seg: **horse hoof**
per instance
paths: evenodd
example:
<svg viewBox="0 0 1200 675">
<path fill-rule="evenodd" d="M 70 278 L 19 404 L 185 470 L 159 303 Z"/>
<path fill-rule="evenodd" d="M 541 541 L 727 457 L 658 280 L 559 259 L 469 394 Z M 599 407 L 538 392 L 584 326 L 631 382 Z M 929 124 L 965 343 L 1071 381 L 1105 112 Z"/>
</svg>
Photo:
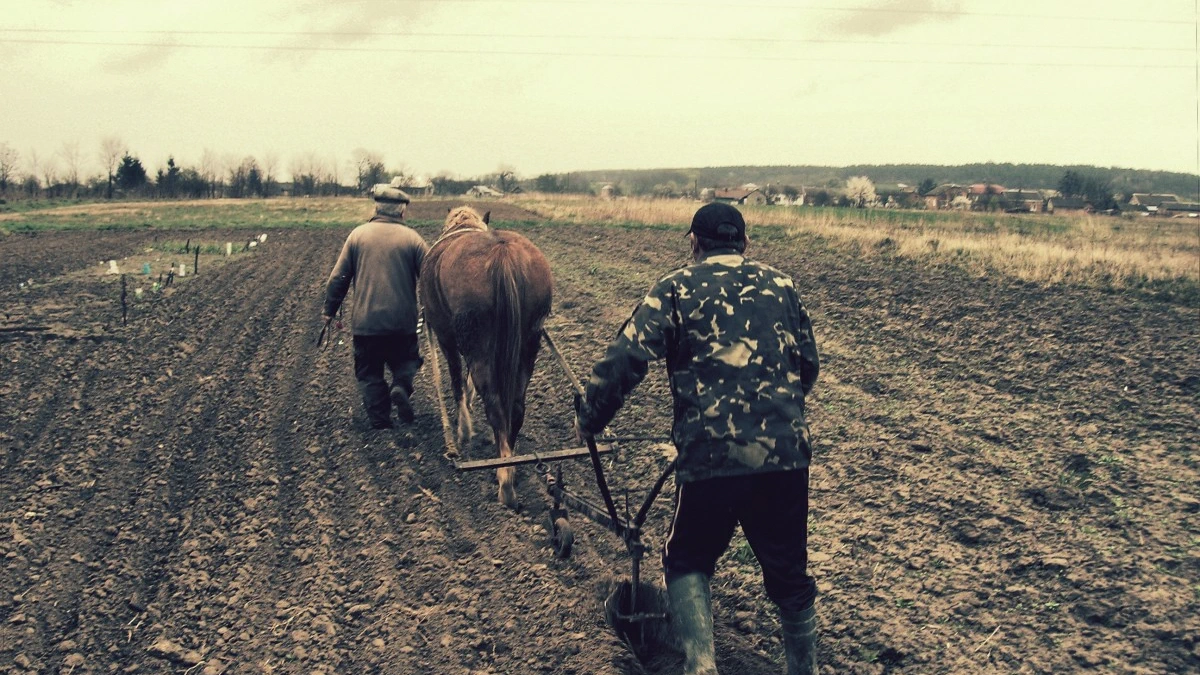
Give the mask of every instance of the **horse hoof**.
<svg viewBox="0 0 1200 675">
<path fill-rule="evenodd" d="M 502 486 L 499 490 L 499 501 L 507 507 L 513 510 L 519 510 L 519 503 L 517 498 L 516 491 L 512 486 Z"/>
</svg>

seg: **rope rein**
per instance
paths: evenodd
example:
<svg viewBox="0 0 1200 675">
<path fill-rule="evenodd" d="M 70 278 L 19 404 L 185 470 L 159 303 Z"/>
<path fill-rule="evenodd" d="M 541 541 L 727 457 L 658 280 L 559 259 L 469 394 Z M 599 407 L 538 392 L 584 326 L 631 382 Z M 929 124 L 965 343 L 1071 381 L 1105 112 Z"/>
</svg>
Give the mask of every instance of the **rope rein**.
<svg viewBox="0 0 1200 675">
<path fill-rule="evenodd" d="M 570 381 L 576 392 L 581 395 L 585 395 L 585 390 L 576 376 L 568 363 L 557 347 L 547 330 L 543 327 L 542 332 L 542 336 L 551 352 L 559 362 Z"/>
<path fill-rule="evenodd" d="M 428 354 L 430 358 L 432 375 L 432 387 L 435 392 L 441 418 L 445 445 L 447 450 L 445 457 L 452 459 L 460 456 L 451 427 L 448 413 L 444 398 L 440 368 L 439 350 L 433 341 L 432 330 L 426 321 L 424 327 Z"/>
</svg>

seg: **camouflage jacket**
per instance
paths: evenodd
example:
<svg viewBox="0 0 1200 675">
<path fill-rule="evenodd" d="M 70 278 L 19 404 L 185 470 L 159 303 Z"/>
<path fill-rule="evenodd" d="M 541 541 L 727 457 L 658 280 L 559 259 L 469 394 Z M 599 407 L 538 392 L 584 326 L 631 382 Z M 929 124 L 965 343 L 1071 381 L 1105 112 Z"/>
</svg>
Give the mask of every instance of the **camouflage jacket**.
<svg viewBox="0 0 1200 675">
<path fill-rule="evenodd" d="M 805 396 L 817 380 L 819 361 L 810 320 L 791 279 L 777 270 L 727 249 L 710 252 L 700 261 L 667 274 L 652 287 L 593 370 L 579 414 L 580 425 L 587 431 L 598 434 L 611 420 L 630 391 L 646 376 L 649 361 L 665 358 L 673 396 L 673 440 L 679 453 L 678 482 L 807 467 L 811 456 L 809 432 L 804 415 Z"/>
</svg>

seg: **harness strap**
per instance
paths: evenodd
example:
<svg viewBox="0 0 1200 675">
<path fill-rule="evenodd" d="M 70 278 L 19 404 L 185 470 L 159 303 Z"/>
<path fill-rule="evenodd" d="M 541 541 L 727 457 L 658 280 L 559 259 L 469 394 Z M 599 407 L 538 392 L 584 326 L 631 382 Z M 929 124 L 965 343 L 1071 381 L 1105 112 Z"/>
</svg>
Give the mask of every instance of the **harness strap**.
<svg viewBox="0 0 1200 675">
<path fill-rule="evenodd" d="M 485 232 L 488 230 L 482 230 L 474 228 L 460 227 L 441 234 L 430 247 L 430 251 L 444 241 L 452 237 L 462 234 L 473 232 Z"/>
</svg>

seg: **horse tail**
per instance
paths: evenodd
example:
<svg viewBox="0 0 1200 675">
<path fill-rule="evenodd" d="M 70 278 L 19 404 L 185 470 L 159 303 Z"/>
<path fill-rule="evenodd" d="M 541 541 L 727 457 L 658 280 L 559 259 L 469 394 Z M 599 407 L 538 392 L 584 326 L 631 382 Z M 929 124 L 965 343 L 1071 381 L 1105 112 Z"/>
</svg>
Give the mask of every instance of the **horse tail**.
<svg viewBox="0 0 1200 675">
<path fill-rule="evenodd" d="M 494 303 L 497 321 L 495 343 L 496 352 L 493 359 L 493 383 L 507 429 L 503 430 L 505 434 L 511 433 L 512 415 L 522 387 L 520 380 L 521 356 L 524 342 L 521 297 L 514 269 L 516 262 L 511 255 L 509 246 L 503 242 L 494 251 L 489 264 L 494 293 Z"/>
</svg>

